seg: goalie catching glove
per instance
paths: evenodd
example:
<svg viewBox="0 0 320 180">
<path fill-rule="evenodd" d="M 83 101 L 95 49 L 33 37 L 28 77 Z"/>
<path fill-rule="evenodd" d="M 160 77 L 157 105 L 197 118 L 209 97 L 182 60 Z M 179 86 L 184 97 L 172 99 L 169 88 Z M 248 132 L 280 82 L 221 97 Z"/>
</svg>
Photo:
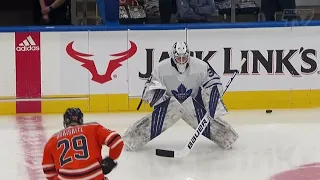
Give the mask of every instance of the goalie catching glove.
<svg viewBox="0 0 320 180">
<path fill-rule="evenodd" d="M 146 87 L 146 91 L 142 98 L 142 100 L 150 105 L 150 107 L 152 107 L 158 104 L 159 104 L 164 101 L 167 100 L 168 97 L 165 95 L 166 91 L 166 87 L 161 84 L 160 82 L 154 80 L 149 82 L 148 81 L 145 85 Z"/>
<path fill-rule="evenodd" d="M 102 170 L 104 175 L 106 175 L 110 173 L 117 165 L 117 162 L 116 162 L 112 159 L 110 157 L 106 157 L 106 158 L 102 160 L 101 165 Z"/>
</svg>

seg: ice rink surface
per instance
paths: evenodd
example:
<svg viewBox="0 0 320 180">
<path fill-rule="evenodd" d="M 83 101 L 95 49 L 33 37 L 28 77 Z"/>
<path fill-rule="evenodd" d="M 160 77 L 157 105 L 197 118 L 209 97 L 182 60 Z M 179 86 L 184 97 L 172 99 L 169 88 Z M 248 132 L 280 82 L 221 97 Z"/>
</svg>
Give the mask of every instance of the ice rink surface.
<svg viewBox="0 0 320 180">
<path fill-rule="evenodd" d="M 170 149 L 181 149 L 187 142 L 194 131 L 185 123 L 181 120 L 170 129 L 152 141 L 138 152 L 123 152 L 118 162 L 118 167 L 107 177 L 111 180 L 268 180 L 273 176 L 275 180 L 320 180 L 320 170 L 317 164 L 298 168 L 300 166 L 320 162 L 320 109 L 311 110 L 274 110 L 270 115 L 261 110 L 253 111 L 231 111 L 224 119 L 231 123 L 239 134 L 239 139 L 235 144 L 232 150 L 223 150 L 205 138 L 201 137 L 188 157 L 176 159 L 155 156 L 155 148 Z M 51 135 L 62 129 L 62 115 L 31 115 L 29 116 L 1 116 L 0 123 L 1 142 L 0 155 L 1 162 L 0 174 L 4 180 L 44 180 L 41 165 L 43 145 Z M 146 113 L 118 113 L 116 114 L 85 114 L 84 118 L 85 122 L 94 121 L 123 134 L 129 125 L 141 118 Z M 288 172 L 277 176 L 273 175 L 284 171 Z M 107 154 L 107 148 L 102 153 Z M 294 169 L 295 171 L 287 171 Z"/>
</svg>

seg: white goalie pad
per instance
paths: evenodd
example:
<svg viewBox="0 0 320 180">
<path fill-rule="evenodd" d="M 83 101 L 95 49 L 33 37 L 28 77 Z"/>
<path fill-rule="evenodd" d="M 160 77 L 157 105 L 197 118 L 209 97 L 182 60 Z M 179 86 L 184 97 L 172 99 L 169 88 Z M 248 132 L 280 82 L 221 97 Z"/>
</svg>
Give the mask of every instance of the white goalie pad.
<svg viewBox="0 0 320 180">
<path fill-rule="evenodd" d="M 211 118 L 208 131 L 209 130 L 208 134 L 211 134 L 208 138 L 218 145 L 222 148 L 225 149 L 229 149 L 231 148 L 233 143 L 238 139 L 238 135 L 233 128 L 227 122 L 222 119 L 221 119 L 219 114 L 216 114 L 214 118 Z M 186 109 L 186 113 L 182 115 L 182 119 L 195 130 L 198 125 L 198 121 L 199 122 L 197 115 L 201 114 L 202 113 L 203 115 L 207 112 L 200 112 L 200 113 L 195 111 L 193 100 L 190 96 L 189 98 L 182 103 L 182 104 Z"/>
<path fill-rule="evenodd" d="M 145 145 L 155 137 L 153 136 L 157 136 L 166 130 L 174 124 L 181 118 L 182 114 L 185 114 L 186 112 L 185 108 L 173 97 L 171 97 L 168 104 L 166 114 L 158 114 L 153 117 L 151 113 L 147 115 L 140 120 L 135 123 L 130 127 L 128 128 L 123 137 L 125 145 L 125 150 L 130 151 L 135 151 L 139 149 Z M 163 117 L 164 117 L 163 121 L 157 117 Z M 155 107 L 155 112 L 157 107 Z"/>
<path fill-rule="evenodd" d="M 202 89 L 201 93 L 203 102 L 204 104 L 205 109 L 208 110 L 209 110 L 210 98 L 211 93 L 212 89 L 213 88 L 205 88 L 207 89 Z M 220 99 L 217 106 L 215 114 L 215 118 L 217 117 L 221 117 L 229 113 L 228 112 L 228 111 L 222 99 L 220 97 Z M 221 94 L 222 93 L 219 89 L 219 93 Z"/>
</svg>

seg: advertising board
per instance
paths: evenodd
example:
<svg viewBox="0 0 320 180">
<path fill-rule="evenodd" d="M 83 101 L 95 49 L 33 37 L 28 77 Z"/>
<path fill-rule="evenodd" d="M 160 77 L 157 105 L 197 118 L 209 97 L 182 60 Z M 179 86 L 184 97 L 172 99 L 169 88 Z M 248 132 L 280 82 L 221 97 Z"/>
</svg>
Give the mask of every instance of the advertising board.
<svg viewBox="0 0 320 180">
<path fill-rule="evenodd" d="M 173 43 L 177 41 L 187 41 L 191 51 L 191 55 L 209 63 L 221 77 L 223 84 L 226 84 L 235 69 L 240 72 L 224 97 L 226 105 L 231 109 L 284 108 L 307 108 L 320 106 L 320 86 L 317 82 L 319 78 L 318 39 L 319 26 L 304 27 L 243 28 L 231 29 L 193 29 L 159 30 L 81 31 L 47 32 L 31 32 L 1 33 L 0 52 L 7 60 L 2 62 L 0 82 L 3 88 L 0 89 L 1 95 L 0 110 L 1 114 L 24 113 L 61 113 L 68 107 L 79 107 L 88 112 L 106 112 L 135 110 L 141 96 L 145 82 L 158 62 L 170 57 L 170 53 Z M 143 105 L 142 110 L 151 110 L 147 105 Z"/>
</svg>

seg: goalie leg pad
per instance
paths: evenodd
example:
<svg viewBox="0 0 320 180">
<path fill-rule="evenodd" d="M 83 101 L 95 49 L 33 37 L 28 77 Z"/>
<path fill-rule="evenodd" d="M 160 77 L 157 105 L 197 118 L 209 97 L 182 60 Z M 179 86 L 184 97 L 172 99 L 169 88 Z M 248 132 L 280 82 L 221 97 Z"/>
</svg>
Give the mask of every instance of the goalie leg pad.
<svg viewBox="0 0 320 180">
<path fill-rule="evenodd" d="M 167 110 L 169 103 L 169 99 L 154 107 L 154 109 L 152 113 L 151 128 L 151 134 L 150 138 L 151 140 L 153 139 L 162 133 L 163 125 L 165 120 L 165 116 L 167 112 Z"/>
<path fill-rule="evenodd" d="M 199 102 L 200 102 L 199 100 L 201 99 L 203 103 L 205 109 L 208 110 L 209 110 L 211 117 L 213 117 L 213 113 L 215 117 L 221 117 L 227 114 L 228 112 L 228 111 L 222 99 L 219 100 L 217 107 L 214 107 L 213 105 L 214 95 L 214 91 L 213 86 L 212 88 L 202 89 L 200 93 L 201 94 L 198 94 L 197 98 L 195 99 Z M 213 107 L 214 108 L 216 108 L 214 113 Z M 221 92 L 219 92 L 219 93 L 221 97 Z M 200 97 L 198 97 L 198 96 L 202 96 Z"/>
<path fill-rule="evenodd" d="M 197 123 L 201 123 L 200 122 L 205 115 L 207 111 L 206 110 L 204 107 L 204 105 L 201 95 L 201 91 L 199 90 L 197 95 L 195 99 L 192 99 L 193 106 L 195 110 L 195 114 L 197 119 Z M 210 131 L 210 121 L 208 125 L 206 128 L 203 133 L 204 136 L 210 139 L 211 134 Z"/>
<path fill-rule="evenodd" d="M 139 149 L 145 145 L 150 141 L 172 126 L 174 124 L 181 118 L 182 114 L 186 113 L 185 109 L 173 96 L 171 98 L 156 106 L 155 105 L 154 111 L 135 123 L 130 127 L 128 129 L 124 134 L 123 138 L 125 145 L 125 150 L 131 151 L 135 151 Z"/>
<path fill-rule="evenodd" d="M 201 102 L 199 102 L 191 97 L 188 97 L 182 104 L 182 106 L 184 106 L 187 112 L 182 115 L 182 119 L 190 126 L 194 129 L 196 129 L 198 125 L 204 116 L 205 116 L 206 112 L 205 108 L 201 104 Z M 210 121 L 208 125 L 202 134 L 204 136 L 210 139 L 211 135 L 210 128 Z"/>
<path fill-rule="evenodd" d="M 222 148 L 225 149 L 231 149 L 233 144 L 237 141 L 238 137 L 238 135 L 237 133 L 230 124 L 229 124 L 220 117 L 216 117 L 218 118 L 212 119 L 210 126 L 210 130 L 212 133 L 210 139 Z"/>
<path fill-rule="evenodd" d="M 219 146 L 224 149 L 229 149 L 231 148 L 233 143 L 238 139 L 238 135 L 232 127 L 225 121 L 219 117 L 215 116 L 215 118 L 210 118 L 210 122 L 208 126 L 208 130 L 206 129 L 203 134 L 206 137 L 215 143 Z M 187 113 L 183 114 L 182 119 L 194 129 L 198 126 L 199 120 L 206 112 L 205 107 L 204 109 L 203 105 L 201 109 L 201 103 L 195 99 L 189 98 L 182 104 L 186 109 Z"/>
<path fill-rule="evenodd" d="M 188 109 L 193 109 L 193 107 L 195 112 L 194 114 L 197 120 L 198 121 L 186 121 L 191 127 L 195 128 L 205 115 L 207 111 L 206 111 L 202 97 L 201 88 L 200 88 L 196 97 L 194 98 L 196 99 L 190 98 L 188 98 L 182 105 Z M 214 116 L 216 110 L 216 104 L 219 98 L 218 95 L 219 95 L 217 87 L 213 87 L 215 88 L 212 88 L 211 95 L 210 95 L 212 103 L 210 109 L 211 111 L 210 116 Z M 204 131 L 202 135 L 210 139 L 211 135 L 210 125 L 210 121 L 207 127 Z M 215 104 L 214 102 L 215 100 Z"/>
</svg>

